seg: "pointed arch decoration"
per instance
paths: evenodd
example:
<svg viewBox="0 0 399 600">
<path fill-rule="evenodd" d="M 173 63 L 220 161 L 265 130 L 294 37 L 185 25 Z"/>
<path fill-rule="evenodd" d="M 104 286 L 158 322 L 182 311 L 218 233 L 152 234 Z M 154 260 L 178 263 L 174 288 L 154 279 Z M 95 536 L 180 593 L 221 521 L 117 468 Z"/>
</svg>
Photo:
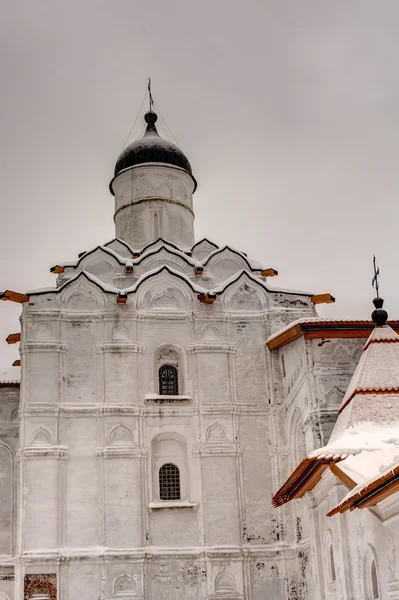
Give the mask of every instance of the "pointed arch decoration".
<svg viewBox="0 0 399 600">
<path fill-rule="evenodd" d="M 38 428 L 32 435 L 32 440 L 31 445 L 34 446 L 40 446 L 51 445 L 51 439 L 50 434 L 47 430 L 43 428 Z"/>
<path fill-rule="evenodd" d="M 109 437 L 111 445 L 134 445 L 134 439 L 132 431 L 127 427 L 121 424 L 112 429 Z"/>
</svg>

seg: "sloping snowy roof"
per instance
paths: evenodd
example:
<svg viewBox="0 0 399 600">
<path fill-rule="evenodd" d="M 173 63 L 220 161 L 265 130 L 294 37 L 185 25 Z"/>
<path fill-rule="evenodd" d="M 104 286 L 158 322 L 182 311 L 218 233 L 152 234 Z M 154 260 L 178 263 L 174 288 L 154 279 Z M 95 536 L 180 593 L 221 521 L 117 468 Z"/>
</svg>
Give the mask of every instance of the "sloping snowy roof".
<svg viewBox="0 0 399 600">
<path fill-rule="evenodd" d="M 399 489 L 399 447 L 396 452 L 388 451 L 382 451 L 373 453 L 364 457 L 359 455 L 352 460 L 363 461 L 355 466 L 355 473 L 360 472 L 362 466 L 369 474 L 371 469 L 376 475 L 370 478 L 361 479 L 358 485 L 351 490 L 338 505 L 328 512 L 326 516 L 332 516 L 338 513 L 342 513 L 349 509 L 373 506 L 391 494 Z M 341 467 L 346 463 L 342 463 Z"/>
<path fill-rule="evenodd" d="M 302 461 L 273 497 L 274 507 L 301 496 L 316 485 L 325 469 L 329 464 L 341 461 L 340 467 L 345 471 L 346 462 L 351 473 L 350 477 L 357 483 L 364 482 L 364 473 L 373 477 L 379 474 L 381 469 L 399 458 L 399 336 L 388 324 L 374 328 L 364 347 L 364 351 L 347 390 L 340 409 L 339 414 L 328 444 L 314 451 Z"/>
<path fill-rule="evenodd" d="M 340 414 L 350 401 L 358 394 L 393 393 L 399 393 L 399 335 L 388 325 L 380 327 L 375 327 L 364 346 L 364 350 L 341 405 Z"/>
<path fill-rule="evenodd" d="M 14 386 L 19 385 L 21 377 L 21 367 L 10 367 L 0 371 L 0 386 L 8 386 L 6 385 Z"/>
</svg>

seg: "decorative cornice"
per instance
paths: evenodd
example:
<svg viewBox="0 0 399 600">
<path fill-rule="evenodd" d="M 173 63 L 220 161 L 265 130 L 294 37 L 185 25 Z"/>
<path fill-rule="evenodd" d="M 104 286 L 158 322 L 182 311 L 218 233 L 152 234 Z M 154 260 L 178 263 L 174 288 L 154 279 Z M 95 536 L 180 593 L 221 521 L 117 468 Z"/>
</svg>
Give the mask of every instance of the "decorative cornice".
<svg viewBox="0 0 399 600">
<path fill-rule="evenodd" d="M 97 345 L 97 352 L 112 353 L 144 353 L 145 347 L 135 342 L 112 341 Z"/>
<path fill-rule="evenodd" d="M 114 458 L 140 458 L 144 455 L 142 451 L 135 445 L 116 445 L 114 446 L 109 446 L 102 449 L 98 448 L 96 451 L 96 456 L 105 458 L 109 459 Z"/>
<path fill-rule="evenodd" d="M 17 453 L 17 460 L 26 459 L 41 458 L 60 459 L 64 459 L 68 458 L 68 450 L 66 446 L 33 446 L 20 449 Z"/>
<path fill-rule="evenodd" d="M 194 218 L 195 216 L 194 211 L 188 205 L 183 202 L 178 200 L 159 197 L 149 197 L 143 198 L 138 200 L 129 202 L 119 207 L 114 214 L 114 221 L 115 223 L 116 216 L 123 210 L 129 207 L 140 204 L 144 202 L 148 202 L 159 201 L 180 206 L 184 208 L 190 212 Z"/>
<path fill-rule="evenodd" d="M 228 343 L 224 344 L 216 343 L 198 343 L 200 344 L 191 345 L 187 348 L 189 353 L 217 353 L 236 354 L 236 346 Z"/>
</svg>

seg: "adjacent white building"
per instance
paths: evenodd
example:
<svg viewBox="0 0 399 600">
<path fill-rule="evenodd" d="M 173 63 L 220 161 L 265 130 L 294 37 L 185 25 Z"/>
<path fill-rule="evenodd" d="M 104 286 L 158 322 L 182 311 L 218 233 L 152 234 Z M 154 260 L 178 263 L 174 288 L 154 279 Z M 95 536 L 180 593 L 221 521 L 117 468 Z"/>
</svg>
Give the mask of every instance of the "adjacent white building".
<svg viewBox="0 0 399 600">
<path fill-rule="evenodd" d="M 1 299 L 22 303 L 21 330 L 7 341 L 20 343 L 21 364 L 0 375 L 0 600 L 27 599 L 75 600 L 77 596 L 90 600 L 289 600 L 331 598 L 396 598 L 395 496 L 376 508 L 330 517 L 324 515 L 344 498 L 349 480 L 360 484 L 345 471 L 341 479 L 333 470 L 341 464 L 336 458 L 322 462 L 322 474 L 302 504 L 295 501 L 274 509 L 271 497 L 302 460 L 329 441 L 341 402 L 374 324 L 370 321 L 325 321 L 317 317 L 314 304 L 332 297 L 281 289 L 268 283 L 275 272 L 269 264 L 251 260 L 241 251 L 205 239 L 195 242 L 193 197 L 197 184 L 186 155 L 156 132 L 156 113 L 148 112 L 146 134 L 125 149 L 118 159 L 110 189 L 115 198 L 116 238 L 52 269 L 57 276 L 56 287 L 19 293 L 6 290 Z M 382 337 L 377 348 L 394 347 L 399 335 L 384 345 Z"/>
</svg>

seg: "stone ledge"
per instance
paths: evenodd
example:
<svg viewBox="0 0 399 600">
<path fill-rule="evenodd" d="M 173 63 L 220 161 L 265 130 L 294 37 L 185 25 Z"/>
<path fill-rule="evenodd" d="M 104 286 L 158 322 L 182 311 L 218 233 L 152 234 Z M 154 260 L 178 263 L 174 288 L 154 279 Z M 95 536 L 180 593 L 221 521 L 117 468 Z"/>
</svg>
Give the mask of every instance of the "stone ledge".
<svg viewBox="0 0 399 600">
<path fill-rule="evenodd" d="M 96 451 L 96 456 L 110 459 L 113 458 L 129 458 L 131 457 L 140 458 L 143 456 L 143 452 L 135 445 L 122 445 L 118 446 L 117 445 L 113 446 L 108 446 L 103 449 L 99 448 Z"/>
<path fill-rule="evenodd" d="M 187 403 L 192 402 L 192 397 L 183 395 L 165 395 L 153 394 L 149 393 L 145 395 L 145 402 L 157 404 L 183 404 Z"/>
<path fill-rule="evenodd" d="M 199 504 L 186 501 L 160 501 L 158 502 L 150 502 L 148 505 L 149 510 L 153 511 L 178 510 L 186 509 L 191 510 L 196 510 Z"/>
<path fill-rule="evenodd" d="M 51 458 L 66 459 L 68 456 L 68 451 L 67 447 L 63 446 L 44 446 L 46 445 L 40 446 L 36 446 L 26 447 L 18 451 L 17 456 L 19 459 L 23 458 L 27 459 L 34 458 Z"/>
</svg>

